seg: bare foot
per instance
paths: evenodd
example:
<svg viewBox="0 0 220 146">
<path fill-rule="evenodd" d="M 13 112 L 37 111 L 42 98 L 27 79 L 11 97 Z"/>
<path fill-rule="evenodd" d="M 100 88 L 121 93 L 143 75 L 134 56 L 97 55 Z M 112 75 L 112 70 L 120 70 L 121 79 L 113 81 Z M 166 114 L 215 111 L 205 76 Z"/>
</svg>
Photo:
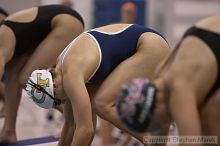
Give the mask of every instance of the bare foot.
<svg viewBox="0 0 220 146">
<path fill-rule="evenodd" d="M 3 131 L 0 136 L 0 145 L 3 144 L 13 144 L 17 143 L 17 137 L 16 139 L 15 131 L 9 131 L 5 132 Z"/>
</svg>

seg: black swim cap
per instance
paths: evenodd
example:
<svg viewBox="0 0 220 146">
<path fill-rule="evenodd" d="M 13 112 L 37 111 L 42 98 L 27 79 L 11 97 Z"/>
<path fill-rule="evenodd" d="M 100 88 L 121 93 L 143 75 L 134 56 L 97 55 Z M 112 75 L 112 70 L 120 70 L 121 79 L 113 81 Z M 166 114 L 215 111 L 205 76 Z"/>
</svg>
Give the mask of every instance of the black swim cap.
<svg viewBox="0 0 220 146">
<path fill-rule="evenodd" d="M 121 120 L 126 126 L 129 130 L 136 132 L 145 132 L 147 129 L 151 120 L 153 113 L 155 105 L 156 97 L 156 89 L 152 82 L 151 82 L 147 79 L 142 78 L 138 78 L 133 80 L 129 83 L 123 87 L 117 98 L 117 101 L 116 106 L 118 114 Z"/>
</svg>

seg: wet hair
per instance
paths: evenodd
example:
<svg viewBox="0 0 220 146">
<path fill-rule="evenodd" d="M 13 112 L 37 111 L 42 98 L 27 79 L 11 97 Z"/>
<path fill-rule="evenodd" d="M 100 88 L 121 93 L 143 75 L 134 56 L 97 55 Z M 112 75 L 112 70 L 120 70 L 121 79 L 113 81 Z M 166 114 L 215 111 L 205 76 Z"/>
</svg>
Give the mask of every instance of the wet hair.
<svg viewBox="0 0 220 146">
<path fill-rule="evenodd" d="M 5 10 L 0 7 L 0 13 L 6 16 L 7 17 L 9 15 Z"/>
</svg>

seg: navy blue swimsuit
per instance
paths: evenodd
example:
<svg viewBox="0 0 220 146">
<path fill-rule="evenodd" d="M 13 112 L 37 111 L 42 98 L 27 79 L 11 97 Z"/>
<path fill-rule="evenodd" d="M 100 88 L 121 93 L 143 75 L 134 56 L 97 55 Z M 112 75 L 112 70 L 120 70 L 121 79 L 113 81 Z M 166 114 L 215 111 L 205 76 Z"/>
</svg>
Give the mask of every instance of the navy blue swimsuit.
<svg viewBox="0 0 220 146">
<path fill-rule="evenodd" d="M 113 71 L 116 66 L 120 64 L 120 63 L 134 54 L 135 54 L 138 41 L 138 40 L 143 33 L 147 32 L 151 32 L 157 34 L 161 36 L 161 34 L 160 34 L 154 30 L 136 24 L 132 24 L 127 27 L 121 31 L 116 33 L 109 33 L 101 32 L 97 30 L 91 30 L 87 32 L 88 34 L 92 35 L 97 42 L 100 48 L 101 54 L 101 63 L 97 71 L 94 75 L 89 81 L 91 82 L 99 80 L 103 80 L 105 78 Z"/>
</svg>

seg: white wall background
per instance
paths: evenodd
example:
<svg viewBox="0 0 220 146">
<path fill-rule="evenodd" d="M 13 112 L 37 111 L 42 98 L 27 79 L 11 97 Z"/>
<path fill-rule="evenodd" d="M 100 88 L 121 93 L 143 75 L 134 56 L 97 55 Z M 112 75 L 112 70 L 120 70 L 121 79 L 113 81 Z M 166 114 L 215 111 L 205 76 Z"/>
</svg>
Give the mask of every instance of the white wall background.
<svg viewBox="0 0 220 146">
<path fill-rule="evenodd" d="M 211 15 L 216 14 L 220 12 L 220 0 L 148 0 L 149 4 L 149 11 L 148 9 L 149 14 L 148 25 L 163 33 L 165 37 L 173 48 L 175 45 L 183 34 L 185 30 L 198 21 L 202 19 Z"/>
<path fill-rule="evenodd" d="M 39 0 L 0 0 L 0 6 L 4 9 L 8 11 L 10 13 L 12 13 L 16 11 L 31 7 L 36 6 L 39 4 Z"/>
<path fill-rule="evenodd" d="M 94 17 L 93 13 L 94 5 L 93 6 L 94 0 L 74 0 L 75 9 L 78 10 L 83 17 L 86 25 L 86 29 L 91 28 L 93 25 L 93 18 L 94 20 L 93 15 Z"/>
</svg>

